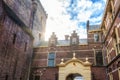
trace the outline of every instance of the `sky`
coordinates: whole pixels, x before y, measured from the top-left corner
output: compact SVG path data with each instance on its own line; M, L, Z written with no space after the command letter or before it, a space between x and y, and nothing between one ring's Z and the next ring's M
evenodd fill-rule
M103 16L105 6L106 2L106 0L40 0L40 1L43 6L45 10L48 15L48 17L46 23L46 27L45 40L48 40L48 37L49 39L52 33L52 32L56 32L55 33L58 38L58 40L62 40L64 39L64 35L71 35L71 34L75 29L79 36L79 38L85 38L87 37L86 32L86 23L89 19L90 23L90 25L95 25L100 24Z

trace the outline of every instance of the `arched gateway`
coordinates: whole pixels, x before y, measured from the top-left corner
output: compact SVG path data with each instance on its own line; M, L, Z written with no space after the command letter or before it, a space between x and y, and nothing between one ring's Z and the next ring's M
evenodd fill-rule
M83 76L77 73L71 73L73 74L69 74L66 78L65 80L84 80Z
M57 80L91 80L91 68L90 70L91 63L89 62L88 61L87 57L85 62L84 62L76 58L75 59L75 54L74 54L72 59L67 61L66 63L65 61L65 64L63 59L61 59L61 63L59 65L58 63L59 71L59 79Z

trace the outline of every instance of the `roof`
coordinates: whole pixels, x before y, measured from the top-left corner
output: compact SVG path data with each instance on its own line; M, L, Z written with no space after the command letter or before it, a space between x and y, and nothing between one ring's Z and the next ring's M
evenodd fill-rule
M89 30L96 30L100 29L100 25L90 25L89 28Z
M57 46L69 46L70 44L70 40L58 40L57 42ZM82 45L87 44L87 39L79 39L79 45ZM48 41L42 41L40 45L41 46L46 46L47 48L48 44Z

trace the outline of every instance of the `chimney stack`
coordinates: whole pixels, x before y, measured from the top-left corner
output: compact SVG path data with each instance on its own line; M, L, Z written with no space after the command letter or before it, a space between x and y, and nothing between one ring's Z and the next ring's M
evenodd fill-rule
M69 40L69 35L65 35L65 40Z

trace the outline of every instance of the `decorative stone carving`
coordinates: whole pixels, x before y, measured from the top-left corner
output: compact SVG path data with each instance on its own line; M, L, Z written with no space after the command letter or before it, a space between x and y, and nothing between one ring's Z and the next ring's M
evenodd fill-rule
M70 45L79 45L79 37L76 32L77 31L73 31L73 32L70 37Z
M57 42L57 38L54 32L53 32L50 38L49 39L49 46L54 47L56 46Z
M91 68L90 68L92 64L88 61L88 59L87 57L85 62L84 62L76 58L75 59L71 59L65 62L64 63L64 59L61 59L61 63L57 65L59 68L59 76L58 80L66 80L66 78L69 74L73 74L77 73L82 75L83 76L85 80L91 80ZM75 53L73 53L73 57L75 57Z

